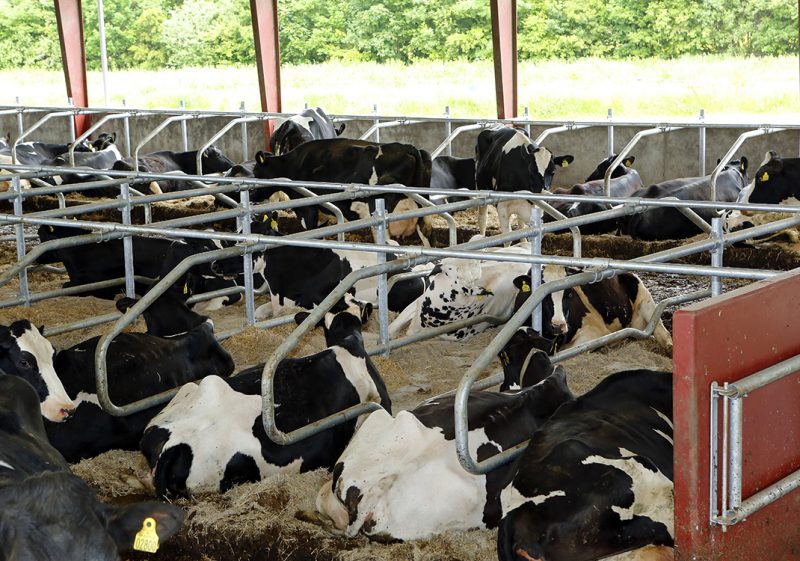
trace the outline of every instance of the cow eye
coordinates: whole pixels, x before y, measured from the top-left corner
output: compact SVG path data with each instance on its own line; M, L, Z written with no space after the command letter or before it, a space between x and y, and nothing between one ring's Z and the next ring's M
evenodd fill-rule
M31 365L28 360L24 358L20 358L17 362L17 366L21 369L25 369L26 370L31 368Z

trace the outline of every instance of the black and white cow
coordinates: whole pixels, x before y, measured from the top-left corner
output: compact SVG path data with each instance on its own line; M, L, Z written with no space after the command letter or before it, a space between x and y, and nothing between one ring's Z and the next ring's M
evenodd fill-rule
M411 411L402 411L394 418L387 412L378 410L370 414L337 462L330 482L326 482L318 493L316 506L324 521L331 520L334 526L350 537L362 534L376 540L419 539L446 531L497 527L500 518L499 495L511 464L507 464L484 475L471 475L459 465L455 448L454 396L431 399ZM537 358L525 362L524 358L504 361L506 376L520 380L523 366L529 375L522 378L525 388L514 394L480 391L471 393L468 402L470 451L478 461L482 461L529 438L561 404L573 399L562 368L552 366L545 352L529 344L526 349Z
M574 159L573 155L555 156L546 148L535 143L521 130L505 127L496 129L484 130L478 135L476 146L476 188L480 190L493 190L512 192L521 190L536 193L549 189L557 166L566 168ZM479 229L482 236L486 233L487 207L482 207L479 216Z
M154 502L139 502L121 506L111 506L98 501L93 490L70 471L63 457L49 444L42 424L37 393L27 382L14 376L5 376L0 372L0 492L0 560L50 561L89 559L97 561L117 561L120 551L134 550L136 534L144 529L149 520L160 544L180 529L184 516L180 507Z
M8 326L0 325L0 371L17 376L27 381L35 389L41 404L41 415L51 421L58 423L66 420L73 416L77 405L68 395L54 367L54 350L50 342L42 335L40 331L27 320L19 320Z
M409 336L425 329L447 325L456 321L483 315L487 315L504 318L512 312L517 292L513 284L513 279L530 269L528 264L451 258L446 258L430 272L424 292L401 312L389 326L390 336L395 337L404 331ZM490 322L482 322L471 326L460 328L440 337L452 340L463 340L492 326ZM501 251L530 255L530 243L524 242L508 248L496 248L485 250L489 252Z
M613 154L602 161L601 161L593 171L589 174L585 180L585 182L589 182L600 179L604 179L606 171L607 171L611 164L616 158L618 154ZM622 165L616 167L612 172L610 178L615 178L623 175L627 172L625 168L630 168L635 160L635 156L628 156L623 160Z
M647 209L646 211L625 217L620 220L620 231L637 239L649 240L678 239L688 238L701 233L700 229L676 209L664 207ZM658 199L672 197L687 201L711 201L710 175L701 177L675 179L652 185L645 189L633 193L633 197ZM747 174L748 161L742 156L739 160L731 161L717 177L717 202L736 202L749 182ZM705 208L698 208L694 211L709 224L712 218L717 216L716 210Z
M151 153L138 158L138 167L141 172L165 174L175 172L180 174L197 175L197 150L184 152L162 151ZM235 163L228 158L224 153L215 146L211 146L204 151L201 161L203 174L223 173L234 167ZM149 191L154 194L184 190L194 188L183 181L177 180L161 180L153 182L147 182ZM132 158L125 158L114 163L112 170L133 171L135 166Z
M235 370L233 360L216 339L211 322L187 309L181 301L164 294L144 313L149 333L122 333L113 340L107 354L108 392L113 403L123 405L210 375L227 376ZM72 396L77 408L68 423L46 423L46 431L51 442L71 463L112 449L136 450L142 434L148 423L164 406L157 406L123 417L112 416L100 408L95 379L94 356L99 337L94 337L57 353L53 364L68 394ZM119 306L123 308L131 302L126 300Z
M275 246L264 251L253 253L254 272L260 273L270 288L271 302L257 308L256 315L259 319L282 315L286 308L297 307L311 309L318 304L352 271L377 265L377 253L352 250L341 250L311 247ZM388 306L390 311L400 312L421 294L425 285L425 278L413 278L399 281L393 284L388 293ZM230 279L243 274L242 258L233 258L213 263L211 269L222 278ZM354 286L356 299L377 304L377 276L358 281ZM265 221L252 223L251 231L258 234L278 236L276 215L265 215ZM420 265L411 270L422 271L431 269L433 265ZM386 254L386 260L391 261L397 257L393 254Z
M321 108L314 108L307 108L299 114L291 117L281 123L275 130L270 138L269 145L270 152L275 155L285 154L306 141L335 138L341 135L345 128L344 122L337 129L331 119Z
M674 531L673 496L672 378L669 372L634 370L611 375L586 394L560 407L534 435L524 453L514 464L507 484L500 495L503 515L499 526L497 546L499 561L589 561L647 546L668 555L649 559L671 559Z
M276 445L265 434L261 415L261 374L263 365L258 365L228 380L212 377L184 386L173 400L149 425L141 441L141 449L153 471L155 487L159 496L188 494L200 491L224 491L239 483L258 480L283 472L304 472L323 467L331 469L356 429L357 421L353 420L328 429L292 445ZM327 349L310 356L284 359L278 366L274 381L277 426L281 431L288 432L362 402L378 402L390 412L391 402L383 380L364 349L361 327L372 306L359 304L349 295L323 319Z
M627 197L631 196L643 187L642 181L637 171L631 168L633 158L629 158L624 164L620 164L612 173L612 177L609 182L611 197ZM607 203L587 202L554 202L552 206L570 218L611 209L612 205ZM555 194L590 196L602 196L604 192L604 180L602 174L599 179L588 180L584 183L576 184L569 188L558 188L551 190ZM616 231L618 227L618 220L611 219L579 226L582 234L602 234ZM502 204L516 205L510 210L505 210L506 214L515 213L527 224L530 220L530 210L525 214L519 215L516 210L520 203L527 203L527 201L512 201L508 203L501 203L498 207L498 215ZM598 174L604 167L607 171L610 164L609 160L604 160L590 176ZM504 225L501 219L501 227Z
M431 175L431 161L430 154L411 145L398 143L381 144L367 141L337 138L305 142L290 152L277 156L271 156L263 152L256 153L255 177L263 179L275 179L284 178L292 180L381 185L398 184L409 187L429 187ZM365 200L335 204L340 207L346 219L355 220L374 210L375 197L370 197ZM294 209L305 229L314 229L318 226L317 205ZM417 220L390 221L389 232L392 237L403 237L415 231ZM286 190L282 187L264 187L253 191L253 202L265 200L278 191ZM396 194L385 194L387 212L393 212L405 196ZM410 201L402 204L403 210L411 210L417 204ZM287 189L287 195L293 199L303 197L293 190ZM311 190L317 194L327 194L328 190Z
M122 238L86 245L46 251L36 262L43 264L63 262L70 279L62 286L67 287L125 277L123 242ZM134 273L139 276L158 279L173 242L164 238L132 236L134 264ZM38 236L42 243L74 236L92 234L91 230L71 227L43 225L38 228ZM110 299L124 291L124 284L119 286L93 290L81 295ZM136 284L137 293L144 294L150 285Z
M615 277L553 293L542 301L542 330L545 337L557 339L559 349L567 349L628 327L639 329L645 328L656 308L652 296L639 277L632 273L620 273ZM544 283L564 278L579 271L555 265L544 265L542 279ZM514 284L519 290L514 309L518 309L531 293L530 275L524 275L514 279ZM653 337L667 352L672 350L672 337L659 318Z

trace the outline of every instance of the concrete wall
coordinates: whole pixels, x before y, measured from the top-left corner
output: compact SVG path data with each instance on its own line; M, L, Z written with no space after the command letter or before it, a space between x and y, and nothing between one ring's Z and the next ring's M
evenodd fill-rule
M630 153L636 157L634 166L640 173L645 185L673 178L700 175L698 129L684 129L642 139ZM571 154L575 156L574 164L557 172L554 186L568 186L583 180L608 153L607 127L599 126L551 135L543 142L554 154ZM800 155L800 131L786 131L748 140L737 155L744 155L749 161L751 174L758 167L768 150L774 150L783 156L790 157ZM446 123L419 123L380 130L380 141L410 143L432 152L447 136ZM216 144L235 161L252 159L256 151L264 148L263 124L247 123L248 154L242 152L242 129L240 125L231 130ZM706 174L710 172L740 134L752 128L714 128L710 125L706 130ZM230 121L230 117L212 117L187 121L188 149L196 149ZM173 124L142 148L142 153L164 150L183 150L180 122ZM65 142L69 137L69 122L66 116L48 121L28 139L50 142ZM154 128L167 117L162 115L130 118L131 150ZM476 138L480 130L464 132L452 144L452 154L461 157L473 155ZM621 150L638 131L649 127L626 127L616 126L614 130L614 152ZM372 119L348 121L343 137L357 138L373 125ZM0 131L9 132L13 141L18 135L16 115L0 115ZM124 152L122 120L109 122L102 130L118 132L118 144ZM25 128L31 127L42 115L24 115ZM531 133L534 138L545 128L533 126Z

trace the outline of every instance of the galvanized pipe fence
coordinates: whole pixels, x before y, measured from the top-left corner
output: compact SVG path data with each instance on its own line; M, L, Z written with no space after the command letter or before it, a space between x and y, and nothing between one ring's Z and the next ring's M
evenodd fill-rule
M20 262L0 276L0 287L19 274L22 304L67 292L51 291L34 300L24 286L28 266L47 249L75 246L134 235L154 235L221 240L241 244L188 257L160 281L104 335L95 358L99 398L105 410L114 415L128 414L166 400L175 392L167 392L121 407L109 400L105 355L112 340L192 265L235 256L246 256L278 244L398 254L399 259L352 272L270 356L262 375L263 421L269 437L279 443L291 443L371 410L376 404L362 404L286 435L274 425L274 400L271 383L278 363L356 281L377 275L381 277L379 310L385 307L386 275L408 271L412 266L450 257L529 263L532 267L553 264L582 267L586 272L537 287L520 310L509 318L470 318L475 322L507 323L462 379L456 398L457 446L460 463L472 473L483 473L511 459L525 443L479 464L469 456L466 428L467 398L471 389L497 384L496 376L480 382L475 382L517 328L525 322L548 294L587 282L595 282L623 271L647 271L735 278L758 279L770 277L774 272L720 267L723 246L799 224L799 216L730 234L721 234L721 220L701 228L712 233L711 238L630 261L581 258L579 232L573 257L541 256L534 243L531 256L498 252L486 253L478 250L526 238L540 238L544 233L572 229L596 221L643 211L650 207L674 207L686 213L686 209L744 210L798 212L800 207L730 203L538 194L522 196L516 193L450 191L377 186L268 181L237 178L212 178L217 186L176 193L142 196L123 195L119 201L24 214L22 210L23 192L18 181L24 173L44 174L75 170L68 168L10 166L13 191L0 197L14 202L14 214L0 214L0 224L14 224ZM459 245L453 244L453 222L448 221L451 231L449 248L425 248L311 239L373 226L383 236L389 221L470 208L511 198L528 200L533 204L545 206L548 201L603 202L622 206L592 215L557 221ZM278 238L253 235L244 230L253 213L398 192L417 195L439 194L467 197L471 200L401 213L394 218L379 211L370 218ZM130 224L130 211L134 206L200 195L239 192L242 199L234 209L209 213L201 218L177 219L144 226ZM626 336L646 337L651 334L664 308L720 292L716 286L708 290L662 300L644 330L628 329L555 355L556 361ZM249 205L247 190L267 185L335 190L333 194L300 200L260 205ZM102 232L43 243L25 255L23 225L84 226ZM69 186L70 191L79 191L116 185L124 192L130 183L175 177L142 173L109 173L110 180L99 181L87 186ZM390 342L382 320L379 347L369 350L370 354L384 353L404 345L459 328L456 324ZM123 210L122 224L54 218L110 208ZM186 227L224 218L239 219L243 232L235 233L191 231ZM706 250L719 256L711 267L662 263ZM172 122L200 118L197 111L181 115L171 115L138 145L135 152ZM690 123L652 128L628 145L628 150L643 137L699 125ZM780 130L766 126L741 136L729 155L747 138ZM252 325L252 285L245 286L247 323ZM613 142L613 126L627 124L609 121L585 125L609 127L609 141ZM239 111L217 137L239 123L246 122ZM103 282L133 283L135 273L126 266L126 278ZM507 120L467 126L482 128L520 120ZM183 176L186 181L209 182L209 176ZM385 126L411 125L409 118L399 118ZM569 129L566 124L553 123L552 135ZM609 169L605 179L627 153L623 150ZM437 150L444 150L456 135L454 130ZM266 323L287 322L292 318L278 318ZM49 116L73 116L77 110ZM417 119L413 122L434 122L438 119ZM45 117L30 132L52 117ZM30 194L45 194L46 188ZM437 121L455 122L448 117ZM120 317L112 314L108 322Z

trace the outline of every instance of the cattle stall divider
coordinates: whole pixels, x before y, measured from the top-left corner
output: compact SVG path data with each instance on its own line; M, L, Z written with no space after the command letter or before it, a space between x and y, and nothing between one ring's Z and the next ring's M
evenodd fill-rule
M735 152L743 145L746 140L760 136L781 132L786 129L782 128L775 128L768 125L764 125L757 129L750 131L741 134L725 154L712 172L710 181L711 185L711 200L716 200L716 186L718 177L726 165L734 156Z
M72 123L72 131L71 138L73 142L75 138L74 129L74 121L73 117L83 114L87 115L98 114L98 110L84 109L78 109L74 108L68 110L53 112L45 115L30 127L19 135L12 146L12 162L18 162L16 155L17 153L17 146L30 134L52 119L58 117L70 117L70 123Z
M646 137L663 134L683 129L683 126L674 126L667 124L659 124L658 126L637 132L613 160L605 172L604 177L604 187L603 191L606 196L610 196L610 181L613 171L623 162L625 158L639 141Z

